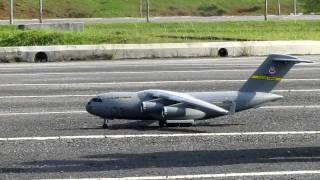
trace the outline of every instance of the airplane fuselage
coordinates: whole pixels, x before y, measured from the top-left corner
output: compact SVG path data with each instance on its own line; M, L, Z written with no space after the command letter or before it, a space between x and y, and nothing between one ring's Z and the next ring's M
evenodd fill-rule
M144 120L170 120L174 119L181 120L189 120L187 119L200 120L214 118L222 115L221 114L209 113L200 108L194 107L189 107L182 103L176 102L164 101L160 98L156 100L143 90L139 92L114 92L101 94L92 99L86 106L87 111L92 114L100 117L104 119L121 119ZM275 101L283 97L275 94L258 92L220 91L222 92L196 92L186 93L192 96L225 109L230 109L234 105L234 112L237 112L256 107L260 105L271 101Z

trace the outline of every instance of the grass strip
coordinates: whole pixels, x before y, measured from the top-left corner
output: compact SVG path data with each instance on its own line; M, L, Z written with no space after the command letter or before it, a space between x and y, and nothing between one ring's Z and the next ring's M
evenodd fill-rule
M266 22L262 21L250 21L246 22L212 22L208 23L194 22L172 23L112 23L90 24L85 24L85 32L62 32L38 30L28 30L24 31L18 29L14 26L0 26L0 47L13 46L60 45L104 44L123 44L162 43L193 42L231 41L247 41L254 40L258 41L267 40L320 40L320 21L270 21Z

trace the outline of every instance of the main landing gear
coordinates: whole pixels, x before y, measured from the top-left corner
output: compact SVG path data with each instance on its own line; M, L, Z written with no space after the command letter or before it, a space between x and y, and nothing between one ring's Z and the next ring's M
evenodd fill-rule
M102 128L104 129L108 129L109 127L109 119L104 119L104 122Z
M168 125L167 124L164 120L160 120L159 123L159 127L163 127Z

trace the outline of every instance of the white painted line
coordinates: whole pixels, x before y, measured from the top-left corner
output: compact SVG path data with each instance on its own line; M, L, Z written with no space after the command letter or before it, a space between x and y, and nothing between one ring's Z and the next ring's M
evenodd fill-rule
M58 98L73 97L93 97L97 95L41 95L39 96L0 96L0 99L12 99L27 98Z
M85 114L88 112L84 111L65 111L61 112L29 112L13 113L15 112L9 113L0 113L0 116L15 116L30 115L47 115L62 114Z
M152 67L160 65L163 66L206 66L210 65L215 66L252 66L259 67L263 61L262 59L260 60L236 59L231 60L225 59L202 59L188 60L172 59L174 60L169 60L153 61L155 60L147 61L136 61L132 62L126 61L112 61L107 62L99 61L87 63L59 63L37 64L25 64L9 65L11 64L0 66L0 70L15 70L38 69L72 69L95 68L100 67L104 68L113 67ZM315 63L307 64L303 63L296 66L306 66L319 67L320 62L314 62Z
M256 62L261 63L266 58L256 57L228 57L224 58L191 58L183 59L179 58L175 59L176 58L164 59L148 59L134 60L130 60L102 61L93 61L87 62L83 61L73 62L52 62L41 64L24 63L14 64L3 64L1 68L5 69L6 68L11 67L15 68L16 67L21 67L19 68L26 67L68 67L68 66L72 67L77 66L75 67L82 66L99 66L103 65L107 66L110 65L114 65L121 64L119 65L132 64L164 64L164 63L168 64L172 63L174 64L181 63L179 64L192 63L197 63L199 64L207 62L213 63L221 61L223 63L242 62L246 63L251 62Z
M85 86L92 85L90 86L101 85L119 85L146 84L165 84L188 83L212 83L217 82L215 83L226 82L245 82L248 80L189 80L183 81L155 81L135 82L119 82L99 83L69 83L53 84L55 83L49 84L27 84L23 83L19 84L20 83L14 84L0 84L0 87L7 87L26 86ZM287 79L281 80L286 82L299 81L320 81L320 79L316 78L312 79Z
M30 67L28 68L37 67L84 67L103 66L107 66L114 65L112 66L121 65L139 65L144 64L148 65L169 64L183 64L181 65L192 63L190 64L215 63L240 63L238 62L249 63L253 62L262 63L265 59L266 58L256 57L226 57L224 58L188 58L184 59L178 58L171 58L155 59L151 59L125 60L105 61L101 61L101 60L86 62L87 61L69 62L52 62L41 64L24 63L14 64L3 64L1 68L5 69L6 68L21 68Z
M77 68L75 69L95 68L105 68L126 67L156 67L157 65L161 65L161 67L184 66L184 67L188 66L192 67L197 66L203 67L212 66L227 66L248 67L257 67L261 64L255 63L213 63L215 62L209 63L200 63L202 62L194 63L182 63L184 62L178 63L169 63L161 62L163 63L139 64L140 63L134 64L108 64L94 65L74 66L46 66L42 67L40 66L20 67L0 67L0 70L17 70L38 69L42 69L40 70L47 69L72 69Z
M30 96L0 96L0 99L11 99L28 98L56 98L73 97L93 97L97 95L98 94L85 94L81 95L80 94L76 95L48 95ZM320 92L320 89L300 89L294 90L296 89L290 89L286 90L275 90L271 91L274 93L281 92ZM191 93L189 92L184 92L187 93Z
M320 108L320 105L304 105L306 106L300 105L302 106L267 106L259 107L259 109L301 109L299 108L304 109L313 109Z
M320 89L299 89L301 90L297 89L298 90L291 89L293 90L274 90L271 92L320 92Z
M128 60L106 61L98 61L82 62L80 61L75 63L73 62L52 62L45 64L32 64L28 63L10 64L4 64L0 69L17 68L23 69L28 68L58 68L91 67L111 66L124 65L135 65L140 66L141 64L154 65L161 65L166 64L170 65L174 64L178 64L182 65L191 63L192 64L198 64L211 63L209 64L220 63L235 64L241 62L245 63L249 63L253 62L258 65L262 63L265 59L265 57L261 58L262 57L247 57L243 58L233 57L228 58L205 58L171 59L152 59L132 60ZM315 58L311 60L315 62L311 65L319 64ZM309 64L300 64L297 66L304 65L309 66Z
M212 178L231 178L231 177L235 178L252 177L273 176L285 176L312 175L316 175L320 174L320 170L303 170L299 171L283 171L263 172L259 172L239 173L233 173L213 174L206 174L190 175L186 175L166 176L149 176L133 177L113 178L94 178L74 179L55 179L58 180L167 180L188 179L202 179L207 178L205 179Z
M224 72L252 72L256 70L257 69L220 69L204 70L198 69L200 70L178 70L158 71L124 71L108 72L104 71L84 72L59 72L39 73L1 73L0 76L35 76L54 75L88 75L107 74L151 74L162 73L160 74L167 73L205 73ZM319 68L304 68L292 69L292 71L299 71L316 70L320 70L320 66Z
M49 95L31 96L0 96L0 99L7 99L24 98L55 98L72 97L93 97L97 95L97 94L85 94L81 95ZM291 89L287 90L273 90L272 92L304 92L320 92L320 89L302 89L298 90ZM187 91L186 93L188 93Z
M64 72L58 73L60 72L54 73L1 73L0 76L31 76L50 75L87 75L106 74L142 74L167 73L200 73L219 72L252 72L256 69L242 69L238 70L234 69L224 70L203 70L199 69L201 70L178 70L158 71L126 71L106 72L102 71L96 72L98 71L92 72ZM317 70L320 69L320 68L317 68Z
M118 82L100 83L73 83L55 84L22 84L24 83L18 84L0 84L0 87L7 87L24 86L84 86L93 85L91 86L98 85L120 85L139 84L151 84L176 83L185 83L204 82L242 82L246 80L243 80L204 80L199 80L195 81L154 81L136 82Z
M4 138L0 138L0 141L39 141L54 140L75 139L116 139L137 138L158 138L179 137L202 137L206 136L211 137L232 136L274 136L285 135L283 136L290 135L320 135L320 131L282 131L278 132L244 132L222 133L201 133L179 134L143 134L121 135L97 135L75 136L63 136L41 137L22 137Z
M146 68L151 67L155 67L160 65L162 67L170 67L174 66L176 68L182 68L180 67L189 68L191 67L194 68L207 67L205 68L212 67L224 66L237 67L246 67L257 68L261 65L257 63L252 64L252 63L200 63L202 62L196 63L174 63L169 63L167 64L164 62L157 64L144 64L146 65L140 64L132 64L106 65L99 65L93 66L95 65L89 66L65 66L57 67L59 66L53 67L55 66L49 67L37 67L39 66L33 67L9 67L3 68L5 67L0 67L0 70L32 70L36 70L51 69L49 70L57 69L55 70L62 69L88 69L92 68L93 69L102 68L106 69L109 68L124 67L131 68L142 67ZM318 64L314 63L311 65L313 66L309 65L302 64L299 66L304 67L308 67L319 68Z
M0 113L0 116L15 116L32 115L47 115L64 114L87 114L87 111L83 111L79 110L80 111L68 111L44 112L16 112ZM258 107L258 109L273 109L277 110L282 109L316 109L320 108L320 105L302 105L298 106L268 106Z

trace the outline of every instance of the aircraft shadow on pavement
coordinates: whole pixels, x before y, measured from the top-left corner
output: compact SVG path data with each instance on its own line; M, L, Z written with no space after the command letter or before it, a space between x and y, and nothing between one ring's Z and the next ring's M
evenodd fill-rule
M207 133L207 131L203 130L199 130L198 127L220 127L237 126L241 126L246 124L239 124L233 123L227 124L229 123L219 124L213 124L209 122L201 123L197 123L195 126L191 127L165 127L161 128L156 124L157 125L152 124L155 122L137 121L133 121L128 123L115 124L111 124L109 128L104 131L122 130L126 130L147 131L151 131L170 132L191 133ZM101 126L97 126L95 127L77 128L57 129L56 130L60 131L81 130L103 130Z
M0 168L0 173L33 173L66 172L92 172L118 170L126 170L156 168L169 168L192 167L220 166L227 165L233 165L242 164L240 165L263 163L263 164L274 163L294 163L320 162L320 147L299 147L295 148L281 148L259 149L226 150L202 151L170 151L162 152L121 154L123 153L93 155L83 156L76 160L50 160L26 162L19 164L24 167L18 168Z
M204 123L200 123L195 125L197 127L221 127L236 126L243 126L247 124L233 123L226 123L220 124Z

